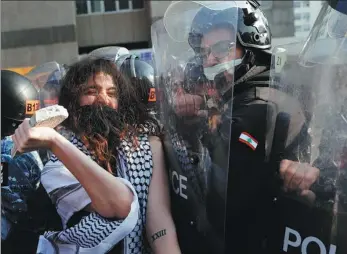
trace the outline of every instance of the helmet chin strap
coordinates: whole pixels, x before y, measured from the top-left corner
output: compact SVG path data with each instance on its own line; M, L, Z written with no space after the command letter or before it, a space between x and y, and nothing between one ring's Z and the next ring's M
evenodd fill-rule
M255 60L255 56L253 52L247 49L245 49L245 55L244 55L242 63L235 68L234 82L236 82L241 78L254 66Z
M255 63L255 56L253 52L247 49L245 49L245 53L243 58L242 59L242 63L235 67L234 72L234 80L233 84L231 84L227 82L225 76L217 75L220 76L218 82L215 78L216 85L220 81L225 87L229 86L228 87L222 94L222 101L225 103L232 99L233 93L233 88L235 84L239 80L249 72L254 65Z
M209 67L205 67L204 69L204 73L206 77L210 80L214 80L216 76L225 72L227 72L232 75L234 74L234 70L236 67L237 66L241 64L243 60L243 58L239 59L237 59L231 60L227 62L220 63L216 65Z

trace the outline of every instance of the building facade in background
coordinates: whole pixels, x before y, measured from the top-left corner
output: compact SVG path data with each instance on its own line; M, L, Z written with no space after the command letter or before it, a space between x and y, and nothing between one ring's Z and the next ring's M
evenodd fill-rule
M295 36L294 21L293 23L294 18L293 7L293 1L289 0L280 1L264 0L259 1L259 2L263 11L269 22L269 25L271 29L272 34L272 38L292 37Z
M2 41L1 58L2 68L24 67L37 65L54 60L60 63L70 63L78 59L79 55L87 53L96 48L106 46L117 45L126 47L151 64L152 58L151 54L150 29L151 24L163 16L171 1L121 0L78 0L74 1L1 1L2 23ZM265 14L268 18L274 38L295 36L293 1L260 1Z
M105 0L101 1L81 0L76 0L76 19L77 39L80 53L86 53L98 47L106 45L123 45L129 48L145 48L149 46L150 36L150 26L151 22L150 17L150 1L140 0Z
M74 11L75 7L74 2L70 1L1 1L1 60L2 68L19 67L26 67L41 64L46 61L50 61L55 60L59 62L69 62L78 55L78 45L76 33L76 16Z
M319 0L309 0L311 1L305 0L301 1L295 0L293 1L294 7L294 19L295 33L295 37L305 39L308 35L310 31L313 26L322 6L323 1Z
M150 28L152 21L162 17L167 7L171 1L120 0L77 0L75 1L1 1L1 19L2 37L1 60L2 68L10 68L34 66L54 60L60 63L70 63L78 58L80 54L85 54L98 47L114 45L125 46L131 50L150 48ZM151 61L148 53L140 52L139 56Z

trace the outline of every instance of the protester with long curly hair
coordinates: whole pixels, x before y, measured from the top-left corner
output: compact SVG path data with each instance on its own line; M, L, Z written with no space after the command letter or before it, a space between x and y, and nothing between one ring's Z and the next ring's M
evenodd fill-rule
M79 253L80 249L85 253L170 253L180 253L175 230L170 211L169 193L162 146L156 132L158 125L141 102L141 98L126 78L119 72L114 64L108 60L87 58L71 66L62 81L59 103L69 111L69 117L63 124L63 135L54 129L43 127L30 128L28 119L19 126L13 138L19 152L25 152L42 148L51 149L53 156L43 169L41 181L61 217L64 228L62 232L47 232L41 240L38 250L47 254L47 242L63 251L69 250Z

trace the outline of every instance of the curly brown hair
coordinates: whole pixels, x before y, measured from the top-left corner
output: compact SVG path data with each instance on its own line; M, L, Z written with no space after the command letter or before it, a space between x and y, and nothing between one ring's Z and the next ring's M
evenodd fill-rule
M137 137L144 128L151 130L156 134L159 129L158 122L151 116L148 109L143 103L140 95L128 78L121 73L113 62L105 59L86 58L76 63L71 66L62 80L62 86L59 98L59 104L65 107L69 113L69 117L62 125L79 135L84 144L94 156L99 164L111 173L116 173L115 166L117 163L118 154L117 150L122 139L127 138L132 139L136 145ZM87 84L87 80L101 72L111 76L116 88L118 103L117 111L104 105L98 105L80 106L79 100Z

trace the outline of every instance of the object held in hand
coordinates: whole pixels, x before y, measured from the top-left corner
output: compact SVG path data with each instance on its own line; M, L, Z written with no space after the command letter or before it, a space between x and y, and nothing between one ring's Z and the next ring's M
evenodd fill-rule
M66 109L62 106L58 105L54 105L47 107L36 111L32 117L31 117L29 122L31 127L47 127L54 128L58 126L61 123L68 118L68 113ZM11 154L13 158L16 154L17 150L14 146L11 153Z

